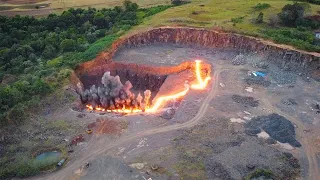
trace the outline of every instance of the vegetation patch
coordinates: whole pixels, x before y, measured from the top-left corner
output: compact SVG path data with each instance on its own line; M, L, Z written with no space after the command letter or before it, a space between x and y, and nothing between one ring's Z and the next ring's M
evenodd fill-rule
M242 23L244 19L244 16L242 17L231 18L231 22L236 23Z
M72 8L62 13L61 15L51 14L46 17L38 19L33 17L25 16L8 17L0 16L0 81L9 75L17 77L17 81L0 87L0 124L5 125L12 123L18 124L23 122L28 116L28 110L30 106L35 106L41 98L50 94L62 86L63 78L67 78L69 74L69 70L73 68L78 64L88 60L94 59L99 53L108 47L125 32L135 25L141 23L143 18L153 15L171 7L173 5L159 6L149 8L139 9L138 4L125 0L122 7L117 6L112 9L104 9L98 10L94 8L82 9L76 9Z
M258 4L253 7L253 8L255 11L259 11L270 8L272 6L270 4L264 3L258 3Z
M320 52L320 46L313 44L317 41L315 38L314 34L310 31L302 31L292 28L283 28L279 29L268 29L261 31L264 35L265 38L269 38L273 40L278 43L285 44L289 44L299 48L300 49L311 51Z
M256 169L256 170L247 176L246 175L245 180L249 180L257 178L267 179L272 178L270 179L274 178L274 175L271 170L265 169Z

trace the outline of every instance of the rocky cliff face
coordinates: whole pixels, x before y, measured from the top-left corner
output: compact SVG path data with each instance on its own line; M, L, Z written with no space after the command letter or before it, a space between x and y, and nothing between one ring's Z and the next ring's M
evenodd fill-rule
M128 70L130 75L134 76L145 77L147 74L153 76L163 76L181 71L192 67L194 63L186 62L178 66L170 67L153 67L142 65L118 63L112 62L112 58L119 48L127 46L128 47L146 45L156 43L169 43L185 45L198 46L208 48L234 48L244 52L253 52L263 54L267 60L277 64L286 70L301 71L307 71L311 73L318 72L320 68L319 53L311 53L295 50L286 46L281 46L254 38L230 33L224 33L202 29L175 27L166 27L162 28L158 28L148 31L136 34L132 36L123 38L115 42L110 49L100 54L96 59L82 64L77 67L75 71L78 76L85 86L92 84L86 81L82 76L99 76L98 81L105 71L111 71L113 75L117 75L118 70Z
M166 28L159 28L134 35L124 40L123 45L128 46L136 46L157 43L170 43L186 45L199 46L207 48L234 48L244 52L255 52L263 54L266 56L267 60L275 62L287 70L315 70L320 68L319 53L311 53L295 50L287 46L280 46L273 43L250 37L229 33L224 33L202 29L186 28L172 28L168 27Z

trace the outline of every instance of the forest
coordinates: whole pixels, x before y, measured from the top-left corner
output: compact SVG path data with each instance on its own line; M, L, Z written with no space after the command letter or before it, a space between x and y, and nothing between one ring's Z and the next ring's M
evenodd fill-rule
M64 11L61 15L51 14L46 17L40 18L25 16L5 17L0 15L0 80L1 84L0 89L0 125L6 125L9 123L20 124L27 117L28 107L32 107L38 104L41 98L62 86L63 82L68 76L73 68L80 63L95 58L97 54L112 44L112 42L133 26L142 22L143 18L150 16L171 7L171 5L159 6L148 8L141 8L135 3L128 1L124 1L123 6L117 6L111 9L104 8L100 10L94 8L82 9L71 9Z

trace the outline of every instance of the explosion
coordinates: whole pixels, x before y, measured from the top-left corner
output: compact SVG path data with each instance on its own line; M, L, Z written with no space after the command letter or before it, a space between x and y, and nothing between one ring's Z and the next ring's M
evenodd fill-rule
M119 76L111 76L109 72L104 73L101 82L103 86L96 88L95 85L81 93L80 96L82 103L87 104L86 107L90 110L94 110L104 112L134 113L143 112L153 113L156 112L168 102L177 99L184 97L190 89L190 87L193 89L200 90L205 89L207 85L211 78L207 75L209 74L205 68L205 76L204 80L202 77L201 60L195 60L196 65L195 68L196 80L197 80L196 84L192 84L191 86L186 82L184 85L185 87L183 91L173 94L166 96L162 96L154 100L151 107L150 106L151 91L147 90L143 93L144 97L139 93L136 98L135 96L136 95L129 90L133 87L130 81L126 81L124 85L121 82Z

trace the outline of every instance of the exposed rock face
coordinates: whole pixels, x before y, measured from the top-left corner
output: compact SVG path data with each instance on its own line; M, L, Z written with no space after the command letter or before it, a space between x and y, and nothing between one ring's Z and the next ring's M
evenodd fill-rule
M291 48L283 46L279 46L269 42L263 41L255 38L229 33L222 33L203 29L185 28L173 28L167 27L165 28L160 28L137 34L130 37L123 42L123 45L130 46L135 46L156 43L169 43L200 46L208 48L234 48L244 52L255 52L262 53L267 56L268 60L279 64L279 65L287 70L314 70L320 67L319 54L317 53L310 53L302 51L294 50Z
M310 53L293 49L287 46L280 46L267 41L263 41L255 38L231 33L224 33L202 29L178 27L164 27L162 28L158 28L148 31L136 34L132 36L123 38L115 42L110 49L102 53L94 60L79 65L76 70L77 74L85 71L86 70L112 62L112 58L118 49L125 46L135 46L146 45L156 43L170 43L186 45L199 46L209 48L234 48L244 52L255 52L260 53L266 56L267 60L278 64L287 70L310 70L312 71L320 68L319 53Z
M151 76L152 81L156 81L158 78L163 79L166 75L179 72L183 70L193 68L191 67L195 64L188 62L183 63L178 66L170 67L153 67L149 66L125 63L117 63L112 61L112 58L119 48L126 47L146 45L156 43L169 43L186 45L199 46L207 48L234 48L243 52L256 52L265 56L266 60L277 64L286 70L303 71L310 73L317 71L320 67L320 55L317 53L311 53L295 50L289 47L276 45L272 43L254 38L231 33L224 33L203 29L176 27L165 27L154 29L117 40L107 51L103 52L95 59L77 66L75 72L85 87L87 87L100 82L100 78L89 78L94 76L101 77L105 71L110 71L112 76L119 75L121 79L125 78L121 74L126 73L131 78L142 77ZM134 87L139 86L145 86L145 84L140 82L136 82L130 79L123 79L126 80L130 80ZM91 81L86 81L88 77Z

